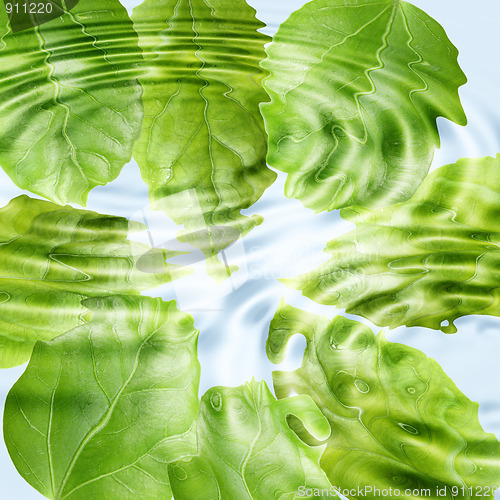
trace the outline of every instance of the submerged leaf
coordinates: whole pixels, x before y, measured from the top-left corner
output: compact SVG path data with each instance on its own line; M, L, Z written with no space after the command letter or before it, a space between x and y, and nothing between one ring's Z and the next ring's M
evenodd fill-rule
M85 205L90 189L115 179L125 163L131 159L133 144L139 135L143 114L138 66L142 59L135 32L126 10L118 0L108 0L104 3L96 0L81 0L69 12L40 26L16 33L11 32L5 8L0 7L0 66L3 72L0 81L0 165L17 185L59 203L74 202Z
M345 209L341 213L343 217L356 223L356 229L330 242L325 251L333 257L312 272L284 282L302 291L304 295L320 303L346 307L347 312L363 316L379 326L422 326L450 333L456 332L453 320L469 314L500 315L500 154L496 158L462 159L455 164L444 166L431 173L409 201L388 208L371 211L357 208Z
M146 297L113 297L90 299L85 304L95 313L92 321L49 342L37 342L27 369L8 394L4 416L4 436L11 457L20 474L36 489L50 499L87 500L91 499L120 500L154 500L171 498L167 463L196 448L193 427L198 405L199 366L196 350L198 332L194 329L192 317L178 311L173 301L168 303Z
M264 382L253 382L236 388L216 387L209 390L202 398L198 418L198 436L199 452L197 456L184 459L169 466L172 489L176 500L192 500L247 499L266 500L270 498L290 499L306 495L297 495L300 487L307 488L328 489L332 487L318 464L323 449L311 447L302 442L288 426L287 415L293 414L300 418L311 432L320 439L325 439L330 433L328 423L309 396L302 396L277 402Z
M332 429L321 463L331 482L342 489L361 488L368 498L376 497L373 488L398 490L401 494L410 489L404 498L493 498L493 487L500 485L500 444L493 434L485 434L478 421L478 406L463 395L435 361L416 349L387 341L382 334L375 336L368 326L339 316L332 320L299 310L282 303L271 323L267 347L268 357L274 362L281 362L290 337L301 332L307 341L302 367L294 372L273 372L276 395L281 399L293 394L310 395L328 419ZM302 438L314 444L314 440L296 420L295 427ZM363 498L363 495L353 494L349 498ZM420 497L412 491L420 490ZM452 494L453 486L458 493Z
M457 62L457 51L440 25L421 10L406 2L390 0L314 0L294 13L280 27L267 51L269 57L262 64L272 75L264 82L273 101L262 106L270 142L268 160L270 165L289 174L286 185L286 196L300 199L304 205L317 211L328 210L354 205L373 207L384 206L409 198L426 175L439 142L436 120L440 115L462 125L467 123L456 90L467 81Z
M185 224L181 239L201 249L208 260L209 270L217 280L228 276L232 269L225 269L216 257L217 253L262 222L259 216L244 216L239 212L252 206L275 179L276 175L266 167L267 138L258 105L268 97L261 84L265 74L258 64L265 56L264 45L270 38L256 30L265 26L255 18L255 11L242 0L147 0L133 11L133 19L146 60L146 73L140 80L144 89L145 118L141 137L134 150L134 156L149 187L151 200L155 208L164 210L178 224Z
M11 367L27 361L37 340L48 340L86 322L88 309L81 303L85 297L121 293L135 293L153 288L186 273L173 266L164 264L168 253L154 255L156 274L140 271L136 266L137 261L150 250L148 246L126 240L130 228L143 229L140 224L129 222L126 218L104 215L67 206L62 207L45 201L19 196L0 211L0 367Z

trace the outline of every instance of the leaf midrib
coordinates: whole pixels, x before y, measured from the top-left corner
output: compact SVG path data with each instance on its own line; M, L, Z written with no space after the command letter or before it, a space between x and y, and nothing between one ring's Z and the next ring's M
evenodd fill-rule
M57 500L63 500L68 495L61 496L64 491L65 486L78 459L88 442L107 425L118 402L129 383L131 382L139 366L139 358L142 350L152 336L156 334L161 327L160 326L147 336L140 344L134 360L133 368L129 376L116 395L108 408L96 425L86 434L80 443L67 469L55 498Z

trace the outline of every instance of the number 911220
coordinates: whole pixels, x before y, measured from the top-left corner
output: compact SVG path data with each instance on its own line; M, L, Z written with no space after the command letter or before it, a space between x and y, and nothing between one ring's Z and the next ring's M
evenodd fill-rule
M23 3L6 3L6 10L8 14L14 13L15 14L48 14L52 13L53 6L51 2L43 3L42 2L36 3L30 3L27 2Z

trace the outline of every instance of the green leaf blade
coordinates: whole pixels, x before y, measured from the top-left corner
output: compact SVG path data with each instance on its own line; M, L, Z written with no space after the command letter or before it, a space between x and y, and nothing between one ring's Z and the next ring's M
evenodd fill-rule
M143 116L142 91L137 79L142 58L132 24L124 7L116 0L107 2L106 6L93 0L81 0L71 11L43 25L13 34L4 9L0 13L0 61L5 75L0 80L2 99L0 106L0 164L16 185L61 204L75 202L85 206L88 192L96 186L105 184L116 178L124 165L131 159L133 144L138 137Z
M173 302L165 303L158 299L117 296L90 300L87 305L94 313L93 321L47 343L39 342L25 373L9 393L4 414L4 435L9 452L20 474L39 491L50 498L75 500L92 498L121 499L143 498L151 500L171 495L168 478L167 463L177 457L177 449L194 452L196 445L191 431L198 406L199 365L196 354L197 333L190 316L179 312Z
M376 336L366 325L338 316L331 320L304 312L282 303L271 323L267 349L270 360L279 361L291 336L306 330L307 345L301 368L293 372L273 372L276 395L283 402L292 394L310 395L327 418L333 428L320 463L331 483L342 489L373 488L399 490L402 495L406 490L429 490L428 498L450 497L450 488L457 486L459 498L493 497L492 489L500 483L500 444L493 434L484 433L478 419L478 405L465 397L436 362L420 351L404 345L388 342L381 333ZM309 444L318 444L296 421L294 429ZM472 488L472 495L462 491L461 487ZM351 498L363 498L356 494Z
M296 498L300 488L329 490L331 486L318 465L322 449L306 446L289 428L286 418L290 413L298 416L317 437L326 438L330 432L328 423L308 396L293 398L286 401L276 401L264 382L253 381L237 388L221 387L212 388L202 397L198 419L198 432L199 454L193 457L187 457L169 466L172 487L175 498L181 500L196 498L200 500L227 498L250 499L281 498Z
M458 53L439 24L417 8L405 2L384 0L367 2L314 0L295 12L282 24L267 51L268 57L262 64L272 75L264 81L272 102L261 105L270 142L268 160L270 165L287 173L286 195L301 200L304 205L317 211L330 210L355 205L371 207L386 206L409 198L426 175L439 142L436 120L440 115L462 125L467 123L456 90L467 81L457 63Z
M166 264L163 254L157 253L151 257L151 272L139 270L138 265L149 250L149 246L127 240L128 229L135 226L125 218L104 215L89 211L75 209L69 206L62 207L49 202L21 196L16 198L0 211L0 367L16 366L28 360L33 346L37 340L48 340L86 322L88 318L88 310L81 301L88 297L120 293L137 294L184 275L188 271Z
M450 333L457 331L453 323L459 317L475 314L498 316L500 297L498 283L500 266L498 208L500 201L500 154L496 158L464 159L436 170L428 176L412 198L406 202L378 210L364 210L354 207L341 211L343 217L356 223L356 229L331 241L325 250L332 258L313 271L285 282L316 302L345 307L347 312L360 315L380 326L421 326Z
M153 206L163 210L179 224L185 225L179 238L202 250L216 279L228 277L216 257L219 252L263 221L259 216L243 216L240 210L250 208L274 181L277 175L266 167L267 139L259 106L268 97L261 84L265 73L258 64L265 56L263 45L270 39L256 30L264 26L255 17L255 11L242 0L234 2L197 0L187 1L148 0L133 11L134 25L139 35L139 41L145 53L145 74L140 80L144 88L145 118L141 137L134 150L134 157L140 166L142 176L148 185ZM226 235L221 238L216 233L221 230Z

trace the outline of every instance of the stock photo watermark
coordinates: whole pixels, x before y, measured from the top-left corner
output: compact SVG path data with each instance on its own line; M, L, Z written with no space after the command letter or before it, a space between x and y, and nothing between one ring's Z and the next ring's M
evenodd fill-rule
M461 486L438 486L431 488L378 488L374 486L366 485L353 488L342 488L334 486L327 489L311 488L304 486L299 487L297 493L297 497L336 497L341 494L346 497L367 498L391 498L396 497L405 498L431 498L435 497L452 498L477 497L487 497L494 496L499 490L500 486L477 486L473 487Z

